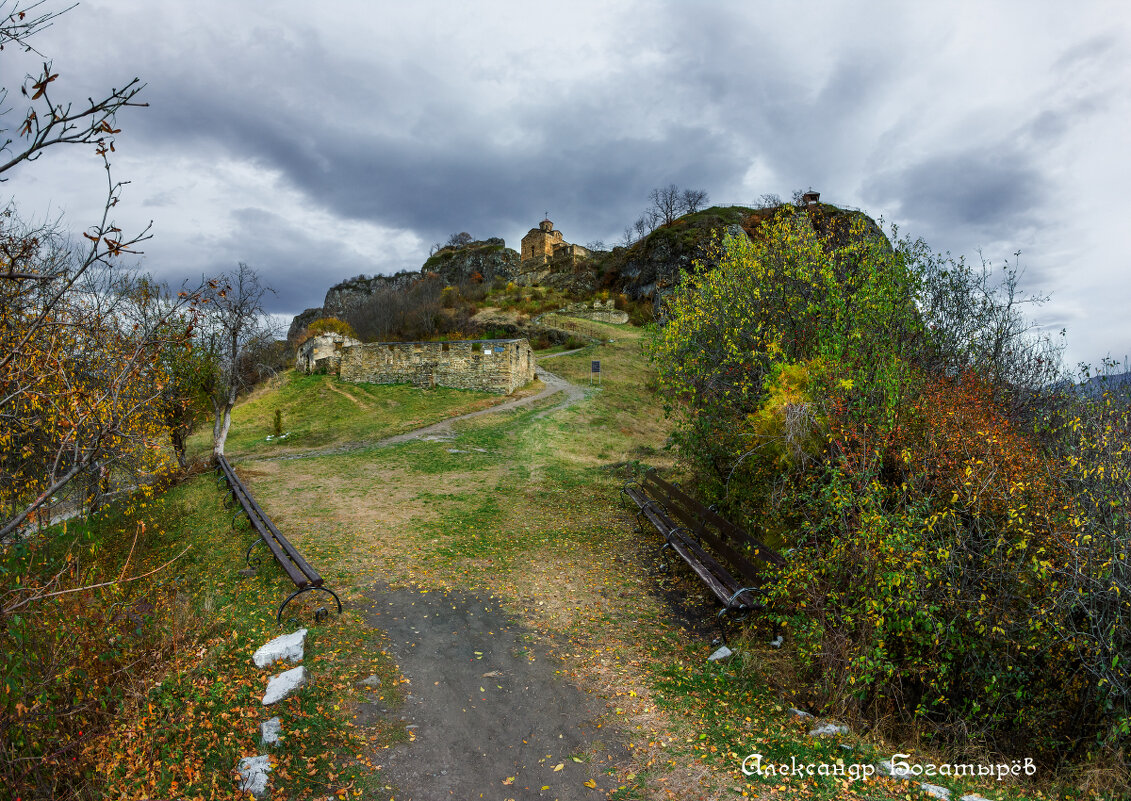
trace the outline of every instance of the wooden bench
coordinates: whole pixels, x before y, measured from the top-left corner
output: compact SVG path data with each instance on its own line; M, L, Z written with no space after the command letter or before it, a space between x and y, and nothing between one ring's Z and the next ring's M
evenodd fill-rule
M646 521L665 538L664 550L669 548L680 556L723 605L717 620L726 640L722 622L724 615L741 616L762 608L760 587L767 581L767 574L786 565L784 558L771 548L690 496L677 486L661 479L654 470L649 470L640 481L631 480L624 485L622 493L636 508L637 525L643 528Z
M290 602L303 593L314 591L326 592L336 600L338 614L342 612L342 604L336 593L324 586L324 580L279 530L254 499L223 455L217 457L217 467L223 481L227 483L231 500L239 505L240 509L246 516L259 537L251 543L245 556L245 563L250 567L259 565L259 558L252 559L251 554L257 544L265 544L278 564L282 567L297 589L282 602L277 614L277 622L281 623L283 611ZM320 610L322 614L315 614L319 621L326 610Z

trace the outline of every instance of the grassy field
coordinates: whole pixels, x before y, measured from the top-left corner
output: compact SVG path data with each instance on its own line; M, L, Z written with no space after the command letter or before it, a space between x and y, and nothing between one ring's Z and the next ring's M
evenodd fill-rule
M482 392L441 388L423 392L409 385L379 385L347 383L326 375L309 375L288 371L257 390L233 410L233 420L225 452L232 458L294 453L314 448L330 448L379 439L433 423L451 416L487 407L503 401L505 397ZM211 429L207 427L197 431L190 440L190 452L200 454L210 449ZM282 437L274 438L276 410L281 411Z
M739 655L725 663L709 663L714 605L688 570L661 571L656 534L636 532L618 497L625 478L650 466L673 469L665 444L669 430L641 348L642 332L632 327L582 323L601 343L546 361L544 367L586 388L585 398L562 410L554 399L453 424L454 438L373 446L383 437L500 400L467 392L342 384L325 377L287 375L237 407L228 451L256 498L347 605L344 615L312 626L313 598L294 608L294 617L312 629L305 663L315 679L308 691L282 704L285 736L272 782L278 797L400 798L381 776L381 751L413 736L395 724L359 725L353 718L365 693L358 680L374 673L382 678L382 702L395 708L403 681L379 630L367 628L358 612L374 584L481 591L500 599L557 661L555 670L605 702L601 726L624 744L628 756L609 776L617 799L848 798L928 799L920 789L890 778L855 783L836 776L750 777L740 771L744 756L758 752L777 762L872 764L902 751L924 762L985 754L939 755L915 744L889 744L855 734L809 737L813 721L793 716L788 647L771 649L769 627L754 624L733 644ZM233 533L212 474L184 482L157 501L114 522L120 559L107 561L105 575L121 569L125 539L137 520L148 520L151 534L130 567L137 574L185 553L155 580L128 585L124 604L144 597L155 605L145 637L166 643L160 674L148 672L120 690L114 728L84 748L85 759L110 797L235 798L231 770L240 757L260 753L255 739L265 676L251 665L250 652L275 634L274 609L292 588L270 560L250 579L236 576L252 536L244 527ZM934 783L993 798L1047 798L1031 785L956 783L937 778ZM281 444L265 442L277 407L291 436ZM347 444L351 450L293 459L278 458ZM601 384L590 384L592 360L601 360Z

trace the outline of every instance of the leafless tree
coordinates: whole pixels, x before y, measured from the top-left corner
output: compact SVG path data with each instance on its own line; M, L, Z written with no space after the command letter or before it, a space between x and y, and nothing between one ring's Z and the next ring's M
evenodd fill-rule
M703 190L693 189L688 188L682 191L680 198L680 207L684 213L695 213L705 206L709 198L707 192Z
M635 233L635 239L639 240L646 236L654 230L656 226L655 222L657 218L652 210L649 210L633 223L633 229Z
M257 271L241 261L236 269L208 282L204 295L205 306L203 343L214 363L214 372L206 389L214 412L213 433L213 455L222 456L231 423L231 413L240 392L249 388L256 378L253 356L256 351L267 346L273 338L275 331L263 307L264 296L273 290L263 285Z
M679 216L681 208L681 193L679 188L673 183L664 188L653 189L650 193L649 198L652 202L651 210L654 211L661 224L670 224Z
M444 246L450 247L461 247L470 244L473 240L471 234L467 232L452 233Z
M26 76L21 87L21 96L27 99L26 110L11 119L21 120L18 133L12 134L8 128L0 127L0 176L22 162L35 160L43 150L57 144L94 144L103 154L114 151L113 136L120 132L113 125L116 113L127 107L146 106L135 99L145 86L135 76L120 89L114 88L100 100L89 99L77 107L71 102L57 102L52 93L52 86L59 78L50 60L45 60L38 74ZM41 56L29 42L33 36L51 25L54 20L68 9L57 11L40 11L43 2L34 2L23 7L17 2L5 10L6 2L0 2L0 16L7 9L7 14L0 18L0 51L7 45L14 45ZM0 124L13 109L8 106L8 89L0 86ZM23 141L18 146L13 136Z

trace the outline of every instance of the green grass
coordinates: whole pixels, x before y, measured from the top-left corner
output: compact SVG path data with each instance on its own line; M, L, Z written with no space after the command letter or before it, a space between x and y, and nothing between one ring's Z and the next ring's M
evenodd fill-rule
M405 738L404 728L386 724L366 732L351 725L350 710L371 691L357 682L373 673L382 678L382 703L397 704L399 678L384 641L349 609L349 588L327 582L345 596L347 612L314 626L312 610L322 604L332 609L328 596L308 593L289 605L286 614L310 629L304 661L311 680L301 693L268 709L259 702L269 676L284 668L258 670L250 656L263 642L297 627L296 623L275 624L276 609L295 588L268 555L254 576L239 578L246 548L255 539L240 516L234 529L214 474L204 474L173 488L154 501L141 495L84 526L57 533L34 553L44 571L70 559L83 564L83 583L92 585L118 578L127 580L47 602L38 608L39 638L60 636L71 648L68 673L54 676L56 690L88 704L60 721L79 730L55 732L56 745L75 737L83 746L81 760L51 770L86 797L236 797L232 770L241 758L265 752L258 741L258 723L277 714L284 721L281 744L268 751L277 759L271 782L278 798L320 798L344 788L370 790L382 785L365 755L374 742L387 744ZM77 627L72 635L45 625L56 611ZM6 552L4 558L27 558L26 549ZM139 614L119 622L120 613L134 608ZM7 666L7 679L27 675Z
M642 353L640 329L587 322L578 324L603 342L546 362L544 367L586 388L586 396L570 408L541 415L558 401L458 423L452 441L419 441L240 468L257 499L333 587L358 600L374 580L478 589L494 592L561 661L561 673L610 701L602 720L633 752L632 765L616 777L615 799L656 797L927 798L920 790L892 781L843 783L832 777L768 779L741 774L742 757L758 752L775 761L875 763L896 753L874 738L857 735L809 738L813 722L790 715L787 697L788 654L768 649L764 630L739 643L739 656L723 664L709 663L706 637L682 630L660 590L691 600L705 592L686 570L658 576L652 570L659 539L635 532L616 500L626 470L671 465L660 401L648 387L653 372ZM124 710L116 732L120 748L104 750L103 773L115 795L208 796L242 756L260 753L254 739L264 678L249 662L253 648L275 635L274 610L291 586L270 560L252 579L235 578L251 534L232 532L210 475L172 490L150 514L156 535L143 563L158 564L192 545L163 587L178 602L192 635L157 686L150 682ZM346 715L365 694L356 681L374 672L382 678L383 704L398 704L400 677L379 635L349 612L311 631L306 664L316 679L306 692L282 706L285 736L272 782L279 797L325 796L342 787L368 792L384 786ZM278 407L301 448L370 441L462 410L482 398L402 387L330 384L331 378L287 375L279 385L238 407L229 451L267 457L282 447L262 444ZM1023 786L956 784L937 777L930 782L993 798L1044 798ZM390 744L408 736L397 724L379 724L376 744ZM591 360L602 362L602 383L589 387ZM158 759L159 769L144 773L140 756ZM314 599L295 615L308 622ZM367 405L365 410L329 386Z
M436 422L448 417L501 402L505 397L480 392L439 387L427 391L408 385L381 385L348 383L326 375L308 375L289 371L267 388L259 390L233 410L233 420L225 451L232 458L264 456L375 440ZM190 439L190 450L201 454L210 448L211 430L205 426ZM274 433L275 410L281 410L284 438L268 440Z

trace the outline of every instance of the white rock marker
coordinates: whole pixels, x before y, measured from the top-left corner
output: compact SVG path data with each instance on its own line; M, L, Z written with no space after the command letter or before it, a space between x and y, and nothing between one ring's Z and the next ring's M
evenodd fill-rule
M269 681L268 686L261 703L265 706L273 704L284 699L304 685L306 681L305 667L300 666L272 677Z
M733 655L733 651L724 644L708 657L708 661L719 661L724 660Z
M920 783L920 787L928 794L943 801L949 801L952 792L947 788L937 785L926 783Z
M261 669L269 666L279 660L285 660L294 663L301 662L304 655L304 643L307 632L305 627L295 632L274 638L256 651L253 656L253 660L256 666Z
M848 727L828 723L812 729L809 733L809 736L817 737L831 735L847 734L849 730Z
M279 736L281 732L281 719L278 717L274 717L266 721L263 721L260 725L260 729L261 739L264 745L276 745L279 740Z
M267 794L268 774L271 770L270 758L267 754L258 756L243 758L239 763L237 769L241 777L239 789L242 792L251 792L255 798L264 798Z

